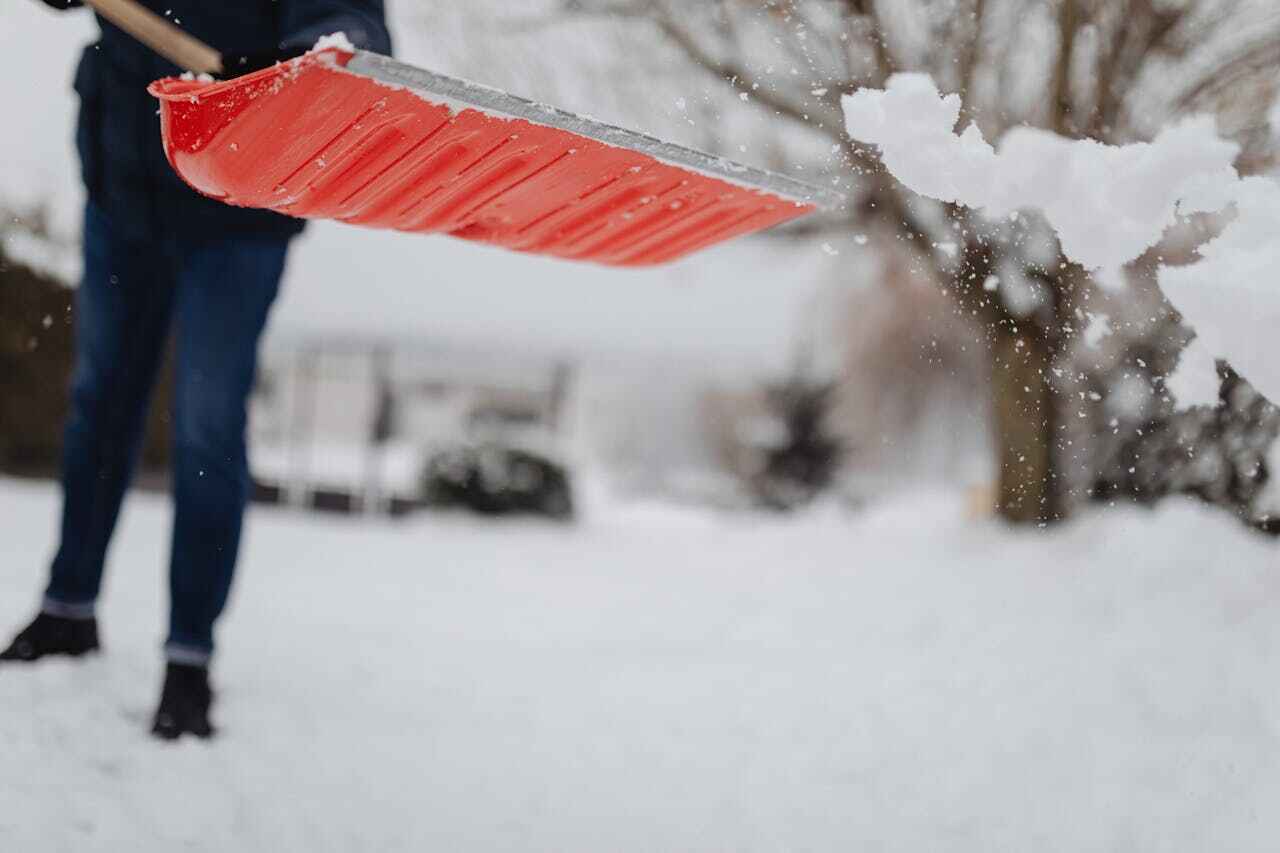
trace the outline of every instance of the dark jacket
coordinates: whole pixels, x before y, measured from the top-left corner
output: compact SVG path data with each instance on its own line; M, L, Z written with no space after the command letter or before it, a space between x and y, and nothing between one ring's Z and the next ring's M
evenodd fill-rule
M81 100L77 142L89 197L120 230L142 238L163 228L184 234L217 237L242 234L285 236L301 231L303 222L266 211L237 208L200 196L179 179L163 155L156 101L145 90L152 80L179 73L179 69L100 17L102 40L86 48L74 83ZM381 0L144 0L143 4L224 53L265 54L282 49L306 47L323 35L343 30L357 47L390 54L390 39Z

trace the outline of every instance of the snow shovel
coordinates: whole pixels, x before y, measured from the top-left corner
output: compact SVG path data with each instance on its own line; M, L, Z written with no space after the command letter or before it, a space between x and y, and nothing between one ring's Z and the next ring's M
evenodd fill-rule
M229 81L169 77L151 84L150 92L159 99L165 150L172 167L197 191L230 204L406 232L441 233L521 251L620 266L660 265L713 245L844 203L840 194L555 109L476 84L413 67L381 55L355 49L335 37L301 57ZM221 55L131 0L88 0L90 6L175 63L200 75L221 72Z

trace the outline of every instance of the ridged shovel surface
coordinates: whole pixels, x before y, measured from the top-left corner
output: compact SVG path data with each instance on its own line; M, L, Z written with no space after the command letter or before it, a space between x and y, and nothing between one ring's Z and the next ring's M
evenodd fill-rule
M778 225L842 199L803 184L559 111L480 86L407 66L376 54L328 49L229 82L209 83L173 78L155 82L150 90L160 101L165 150L175 170L198 191L230 204L408 232L443 233L522 251L621 266L661 264L732 238Z

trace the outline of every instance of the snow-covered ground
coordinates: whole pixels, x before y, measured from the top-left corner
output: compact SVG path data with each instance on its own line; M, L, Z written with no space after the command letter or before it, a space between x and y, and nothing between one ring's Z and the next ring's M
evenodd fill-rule
M787 521L696 513L655 506L599 506L577 527L532 523L493 525L450 515L382 525L266 511L255 514L218 664L220 740L159 745L143 733L157 685L167 507L161 497L132 497L116 547L103 613L106 655L89 662L0 671L0 851L210 850L538 850L1265 851L1280 837L1280 551L1220 515L1174 500L1155 514L1116 508L1049 533L1012 533L964 518L963 499L946 493L906 495L863 516L819 511ZM51 485L1 481L0 624L14 626L28 615L51 543L58 495Z

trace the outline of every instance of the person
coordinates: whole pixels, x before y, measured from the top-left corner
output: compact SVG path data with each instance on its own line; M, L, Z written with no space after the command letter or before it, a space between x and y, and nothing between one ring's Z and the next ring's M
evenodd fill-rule
M85 49L74 81L80 100L77 142L88 199L84 215L83 279L75 297L76 357L63 452L61 538L38 614L0 655L2 661L30 662L53 655L78 657L100 649L96 611L107 550L139 450L149 398L172 332L174 359L172 486L174 508L169 571L170 612L164 681L151 731L161 738L211 735L209 665L214 649L214 627L226 604L235 568L249 486L245 435L247 402L256 370L258 343L279 288L290 240L303 230L303 222L266 211L235 208L196 194L172 171L164 155L155 101L145 92L149 82L180 71L99 16L101 40ZM302 53L321 36L342 31L358 47L390 53L383 0L144 0L143 4L210 45L237 48L223 54L229 77ZM43 0L59 10L79 5L78 0Z

